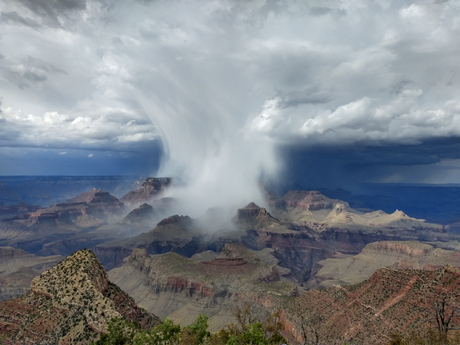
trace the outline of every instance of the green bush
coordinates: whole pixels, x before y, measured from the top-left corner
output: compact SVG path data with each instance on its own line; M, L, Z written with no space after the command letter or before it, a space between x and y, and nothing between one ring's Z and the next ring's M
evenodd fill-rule
M149 332L140 329L140 326L136 323L131 323L121 319L113 319L109 324L108 329L108 333L101 335L100 339L92 344L97 345L198 345L202 344L211 345L276 345L286 343L285 339L279 334L280 329L279 316L279 312L273 314L263 322L256 322L242 325L239 327L233 324L222 330L213 334L208 333L208 316L200 314L194 322L190 325L181 329L180 325L176 324L167 318L163 319L161 324L154 327Z
M166 318L165 317L160 325L154 327L150 332L142 331L137 334L134 338L133 343L135 345L152 344L162 344L166 345L179 343L178 342L180 338L181 330L180 325L176 324L172 321Z

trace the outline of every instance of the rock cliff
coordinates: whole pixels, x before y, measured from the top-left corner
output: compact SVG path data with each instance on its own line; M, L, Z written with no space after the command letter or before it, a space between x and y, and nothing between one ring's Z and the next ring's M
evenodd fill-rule
M338 253L331 257L318 262L312 273L311 278L308 282L307 286L311 288L322 288L329 287L336 284L340 285L357 283L369 278L374 272L383 267L406 268L432 270L438 269L447 264L460 267L460 252L458 251L436 248L432 245L423 243L416 241L383 241L369 244L365 246L360 254L354 256Z
M167 316L183 325L190 324L201 312L209 316L210 330L214 331L222 328L230 322L235 322L231 312L237 304L273 294L285 296L292 296L297 295L297 287L282 277L290 271L277 266L277 260L273 256L271 250L267 249L261 252L249 250L240 244L227 244L221 253L210 253L190 258L186 258L174 253L167 253L160 256L149 256L144 249L135 249L122 267L113 269L109 273L109 277L132 295L139 304L145 307L149 311L163 317Z
M121 265L124 258L128 256L134 248L145 248L149 254L161 254L169 252L174 252L189 257L198 252L206 250L206 242L203 240L204 236L198 223L189 217L175 215L164 219L158 223L156 227L150 231L131 238L115 241L108 242L95 246L94 251L103 264L108 270Z
M157 197L163 192L165 191L167 187L171 185L172 179L170 178L147 178L142 184L139 189L129 192L121 197L120 200L124 203L132 207L137 207L143 203L148 202Z

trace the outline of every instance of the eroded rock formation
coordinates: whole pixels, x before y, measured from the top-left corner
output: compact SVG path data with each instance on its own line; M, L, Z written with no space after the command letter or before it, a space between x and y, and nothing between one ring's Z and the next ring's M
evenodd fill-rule
M138 307L130 297L115 285L109 282L107 274L93 253L88 250L81 250L71 255L54 267L33 279L30 288L30 292L19 298L0 303L0 333L6 334L5 344L35 344L45 342L56 342L64 344L88 344L98 338L100 334L107 331L108 322L115 317L121 317L131 321L135 321L144 327L148 328L158 323L159 319Z

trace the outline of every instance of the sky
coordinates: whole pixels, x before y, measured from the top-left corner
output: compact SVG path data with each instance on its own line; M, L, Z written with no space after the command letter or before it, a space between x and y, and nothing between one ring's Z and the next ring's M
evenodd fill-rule
M190 186L188 203L202 193L203 200L215 194L221 202L246 194L251 200L260 177L280 183L297 183L308 187L349 188L363 182L419 183L460 183L460 1L320 0L189 1L183 0L7 0L0 3L0 175L150 175L179 177Z

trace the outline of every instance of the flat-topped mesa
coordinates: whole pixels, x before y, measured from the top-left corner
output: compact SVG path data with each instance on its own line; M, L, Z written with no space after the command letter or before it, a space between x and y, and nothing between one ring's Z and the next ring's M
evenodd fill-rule
M417 241L382 241L368 244L363 248L362 253L365 254L379 253L396 254L404 254L408 255L412 257L421 257L426 255L434 249L431 245L422 243Z
M283 198L289 208L297 208L297 207L312 211L315 211L325 209L332 209L335 204L338 200L331 199L325 196L318 191L314 190L312 191L297 190L293 191L290 191L283 196ZM343 203L349 205L345 202L341 202Z
M256 205L255 203L251 202L246 206L237 210L237 220L239 221L258 220L264 220L273 219L273 218L267 210Z

